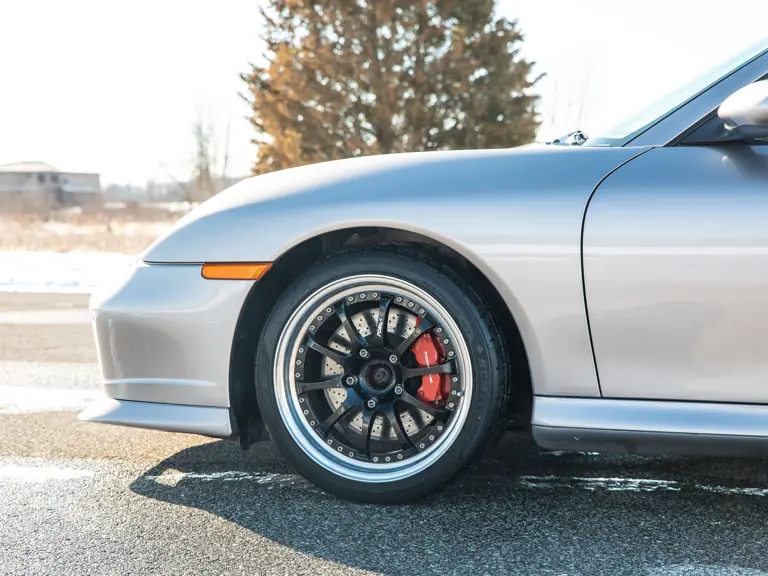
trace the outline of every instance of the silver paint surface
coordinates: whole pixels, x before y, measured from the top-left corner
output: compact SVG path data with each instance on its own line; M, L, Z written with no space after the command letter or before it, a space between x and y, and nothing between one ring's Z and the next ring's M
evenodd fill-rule
M105 393L113 399L220 407L229 407L229 364L236 323L244 301L253 283L248 281L212 281L202 278L200 265L177 266L137 264L126 270L126 276L109 286L104 286L92 295L90 304Z
M607 397L642 398L759 403L768 402L768 174L768 147L735 144L715 147L680 147L655 149L632 161L607 179L596 192L587 211L584 238L584 274L589 317L602 392Z
M78 415L78 419L83 421L118 425L183 433L191 433L223 438L230 437L233 433L229 409L223 408L179 405L119 400L105 397L95 402Z

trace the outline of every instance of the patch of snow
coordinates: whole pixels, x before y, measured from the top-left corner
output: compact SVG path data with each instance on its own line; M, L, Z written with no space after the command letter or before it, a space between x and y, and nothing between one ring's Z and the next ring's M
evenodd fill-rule
M25 292L43 292L90 293L100 284L108 280L113 274L118 273L135 261L138 256L112 253L88 252L66 252L0 251L0 291Z

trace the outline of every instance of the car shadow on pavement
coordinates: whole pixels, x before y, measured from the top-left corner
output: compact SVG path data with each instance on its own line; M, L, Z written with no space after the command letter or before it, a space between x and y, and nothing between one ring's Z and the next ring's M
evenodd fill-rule
M169 503L205 510L292 549L350 567L388 574L460 573L623 574L726 574L755 576L768 573L766 518L768 514L768 460L618 456L542 452L526 437L508 435L482 463L438 494L413 505L379 506L350 503L325 494L294 474L268 441L242 451L235 442L219 441L185 449L148 470L130 485L136 494Z

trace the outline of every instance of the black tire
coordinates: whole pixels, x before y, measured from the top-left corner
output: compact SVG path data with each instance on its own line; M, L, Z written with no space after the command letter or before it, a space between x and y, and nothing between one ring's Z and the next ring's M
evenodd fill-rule
M472 463L497 439L503 428L511 384L508 378L505 344L491 313L473 289L456 274L430 260L420 259L411 253L376 250L366 250L328 257L299 276L284 292L276 303L265 325L256 357L256 393L262 417L273 440L289 464L308 480L327 492L352 501L374 503L404 503L432 494ZM337 281L363 274L378 274L403 280L429 294L447 310L462 334L471 357L473 389L465 419L449 446L437 460L415 475L389 482L367 482L343 477L317 463L292 435L280 413L273 370L280 337L296 308L319 289Z

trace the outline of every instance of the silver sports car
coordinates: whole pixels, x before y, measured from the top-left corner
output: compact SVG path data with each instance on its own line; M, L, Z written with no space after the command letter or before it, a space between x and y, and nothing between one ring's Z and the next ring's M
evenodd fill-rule
M768 41L732 59L604 134L575 133L550 143L513 149L397 154L309 165L245 180L198 207L90 299L105 396L81 414L83 420L239 439L243 447L270 436L293 467L326 491L361 502L403 502L431 493L475 461L507 426L530 427L537 444L549 449L651 453L768 454Z

